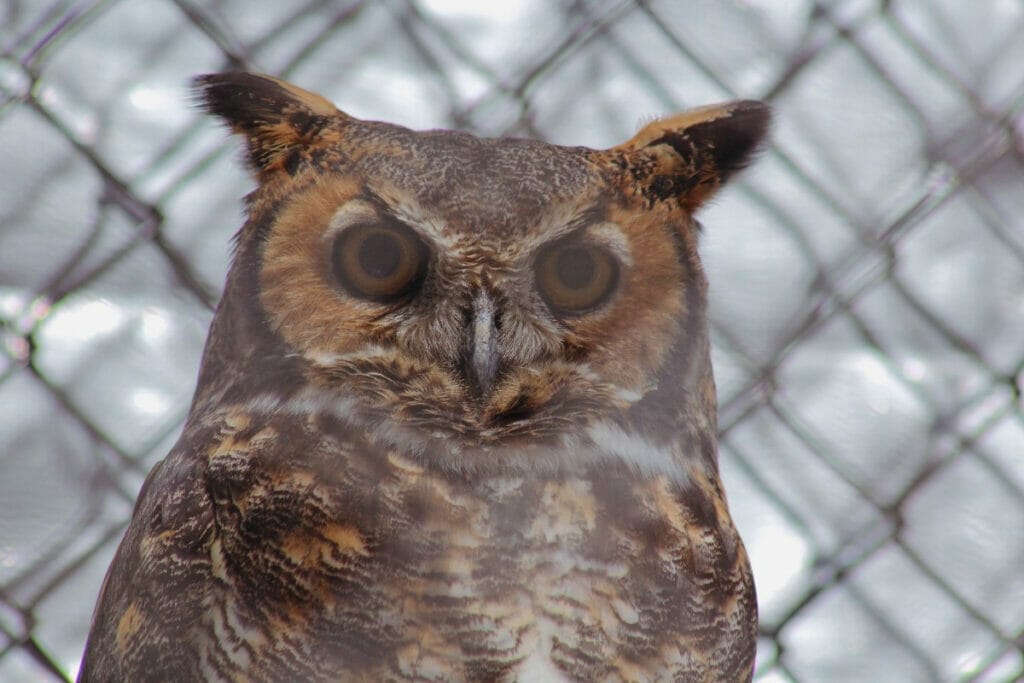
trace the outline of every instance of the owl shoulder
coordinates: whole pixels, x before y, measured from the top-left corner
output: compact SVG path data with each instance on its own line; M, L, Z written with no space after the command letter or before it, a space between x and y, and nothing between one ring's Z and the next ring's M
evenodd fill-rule
M193 440L184 435L168 456L150 471L139 494L128 530L105 577L86 648L79 680L172 679L187 675L196 664L189 636L200 620L205 596L211 585L209 544L213 536L213 511L204 480L204 462Z

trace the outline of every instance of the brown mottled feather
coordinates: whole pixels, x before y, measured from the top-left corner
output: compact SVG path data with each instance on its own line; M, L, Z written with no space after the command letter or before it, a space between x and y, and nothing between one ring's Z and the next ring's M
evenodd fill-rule
M211 328L192 409L179 444L150 474L101 593L81 670L81 680L412 680L744 681L753 673L757 605L748 560L728 512L717 470L714 391L705 318L705 288L692 213L747 162L765 134L769 114L762 104L741 101L654 121L623 146L601 151L433 130L425 133L349 117L318 96L278 80L251 74L222 74L196 80L203 104L245 137L257 180L224 295ZM413 296L386 302L353 295L333 276L332 246L345 231L368 225L403 225L425 243L431 259ZM601 246L621 271L612 294L592 310L560 317L538 292L537 259L552 245L574 240ZM485 331L491 367L477 364Z

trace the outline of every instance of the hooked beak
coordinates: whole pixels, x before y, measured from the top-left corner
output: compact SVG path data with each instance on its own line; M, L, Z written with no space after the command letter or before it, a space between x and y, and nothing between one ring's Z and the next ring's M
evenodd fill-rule
M471 320L466 332L466 344L464 365L467 377L477 388L482 396L488 395L497 374L499 359L495 314L496 310L495 303L486 290L481 289L473 300Z

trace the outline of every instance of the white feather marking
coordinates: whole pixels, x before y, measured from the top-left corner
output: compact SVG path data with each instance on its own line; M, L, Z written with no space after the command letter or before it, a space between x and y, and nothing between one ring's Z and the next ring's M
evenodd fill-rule
M614 253L625 266L632 266L633 262L628 240L619 225L610 221L605 221L588 226L586 230L587 235L607 248Z
M434 244L443 246L450 249L458 243L460 236L457 232L449 231L446 222L440 215L434 214L421 206L411 194L399 190L391 185L374 187L375 194L386 202L392 214L405 224L416 230Z
M378 218L378 212L371 203L356 199L347 202L340 207L331 218L328 230L324 236L326 238L349 226L362 221L371 220Z
M517 671L517 680L526 683L562 683L570 680L562 671L558 669L550 659L550 643L547 648L548 656L537 649L523 660Z
M627 405L631 405L641 400L653 387L642 390L636 390L621 388L616 391L615 396L620 400Z
M586 433L604 456L609 460L626 463L638 474L647 477L666 476L675 481L681 481L688 478L686 472L671 450L651 443L641 436L624 431L616 425L606 422L600 422L587 427Z
M434 464L447 468L457 469L474 466L485 472L488 463L508 465L513 463L524 470L537 472L576 471L600 463L624 463L637 475L646 478L664 476L674 481L687 481L689 477L678 456L671 448L652 443L641 435L626 431L610 421L597 422L584 428L582 436L566 433L559 443L548 447L531 449L521 446L510 447L500 446L476 447L470 443L450 438L444 431L434 434L375 416L361 409L357 400L329 390L307 387L286 400L267 394L254 397L246 405L249 412L255 414L270 414L280 412L297 415L328 414L361 431L369 438L388 448L394 448L422 463L439 441L444 443L443 458Z
M278 396L271 394L262 394L254 397L245 404L246 412L253 414L267 414L275 412L281 406L281 400Z

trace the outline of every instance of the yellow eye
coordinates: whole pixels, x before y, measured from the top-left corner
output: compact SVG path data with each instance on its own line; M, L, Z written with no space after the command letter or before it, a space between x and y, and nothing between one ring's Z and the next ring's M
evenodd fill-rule
M333 268L335 276L344 287L357 296L380 301L393 301L412 293L421 284L426 271L428 252L426 245L409 229L399 224L377 223L355 225L345 230L336 238L333 249Z
M619 271L617 261L605 250L593 245L572 242L553 245L541 253L536 265L536 280L539 292L554 314L561 317L569 317L589 312L607 301L618 283Z

